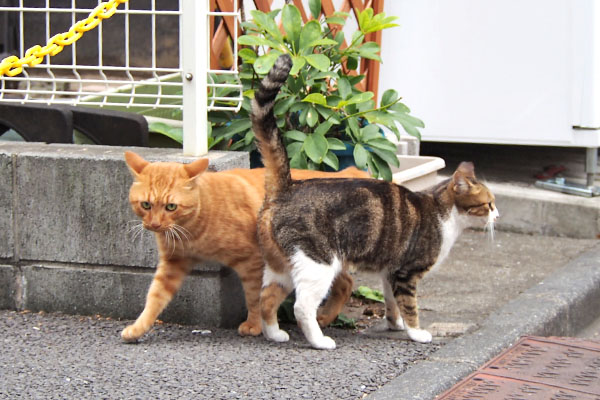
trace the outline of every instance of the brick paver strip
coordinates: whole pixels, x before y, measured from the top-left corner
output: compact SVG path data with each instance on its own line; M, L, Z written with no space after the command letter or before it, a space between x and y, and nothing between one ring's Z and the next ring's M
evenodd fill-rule
M543 337L528 336L522 338L515 344L439 397L440 400L490 399L558 399L564 400L575 399L587 399L600 400L600 342L575 338Z

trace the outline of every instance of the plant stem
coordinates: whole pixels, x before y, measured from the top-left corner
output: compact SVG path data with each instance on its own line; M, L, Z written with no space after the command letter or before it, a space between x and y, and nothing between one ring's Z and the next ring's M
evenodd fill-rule
M401 98L398 98L398 99L388 105L376 108L365 111L359 112L352 114L348 115L341 120L341 121L345 121L349 118L356 116L361 116L367 113L375 111L380 111L385 110L390 107L392 106L401 100Z

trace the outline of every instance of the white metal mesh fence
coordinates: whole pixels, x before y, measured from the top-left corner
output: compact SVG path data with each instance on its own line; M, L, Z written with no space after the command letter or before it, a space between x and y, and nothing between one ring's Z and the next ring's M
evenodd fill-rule
M116 13L54 57L47 56L37 67L25 67L22 74L14 77L4 76L0 78L0 101L7 102L83 105L139 112L146 115L169 117L180 115L186 103L188 112L183 111L184 125L184 151L191 154L206 153L206 111L216 109L239 109L242 96L235 62L230 70L209 70L210 47L209 16L220 18L233 16L235 26L232 45L233 59L237 59L236 49L238 13L208 12L208 0L130 0L119 7ZM43 46L55 34L66 31L79 20L86 18L101 1L97 0L0 0L0 51L2 58L8 55L24 56L28 48L38 44ZM193 76L194 90L185 89ZM196 143L186 150L186 141ZM232 10L237 10L236 0Z

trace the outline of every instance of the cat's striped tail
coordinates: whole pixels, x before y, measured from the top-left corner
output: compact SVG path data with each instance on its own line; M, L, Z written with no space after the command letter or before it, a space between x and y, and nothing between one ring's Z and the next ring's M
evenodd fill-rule
M290 167L286 150L274 116L273 109L275 99L288 76L293 62L288 54L280 55L269 73L261 82L252 102L252 126L265 169L266 200L274 199L280 191L287 189L291 181Z

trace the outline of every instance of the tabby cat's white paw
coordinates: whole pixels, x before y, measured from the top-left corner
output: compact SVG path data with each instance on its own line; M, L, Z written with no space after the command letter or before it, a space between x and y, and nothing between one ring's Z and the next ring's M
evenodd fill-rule
M421 329L408 328L407 331L409 338L413 340L414 341L422 343L428 343L432 341L432 336L428 331Z
M336 344L334 340L331 338L327 336L323 336L322 338L311 343L312 346L317 349L326 350L332 350L336 348Z
M271 341L278 342L285 342L289 341L289 337L288 333L282 330L276 325L268 326L270 325L263 324L263 333L266 338Z
M394 321L390 319L387 319L387 324L389 329L395 331L400 331L405 329L404 321L403 321L402 317L398 317L398 319Z

